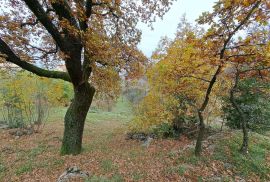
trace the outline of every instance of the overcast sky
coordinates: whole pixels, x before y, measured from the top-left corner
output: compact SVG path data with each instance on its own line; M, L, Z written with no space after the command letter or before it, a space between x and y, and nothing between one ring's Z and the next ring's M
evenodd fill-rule
M141 24L140 23L139 27L142 31L142 39L140 45L139 43L139 47L149 58L155 49L156 48L159 41L162 36L167 36L170 38L174 38L177 26L183 14L186 14L186 18L191 22L194 22L199 16L202 12L207 11L211 11L213 5L216 0L177 0L173 5L168 13L164 16L163 20L159 20L153 24L154 26L154 30L152 31L147 25Z

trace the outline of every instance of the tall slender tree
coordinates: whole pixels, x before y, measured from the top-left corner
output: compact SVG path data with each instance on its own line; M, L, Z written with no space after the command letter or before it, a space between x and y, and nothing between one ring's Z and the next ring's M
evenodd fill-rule
M263 26L267 24L267 20L270 16L269 11L270 5L268 1L264 0L247 0L243 1L227 0L219 0L215 5L212 13L205 13L197 20L201 24L209 24L210 26L205 38L211 40L216 46L214 53L219 61L217 68L210 81L208 87L206 91L205 96L200 108L198 110L199 122L200 128L196 144L195 151L195 155L200 156L202 149L202 143L205 131L205 125L204 121L203 114L209 102L210 96L212 92L214 86L219 75L220 75L225 64L229 59L236 57L240 57L247 56L241 54L236 55L232 55L230 50L231 46L238 43L237 37L241 31L246 32L247 28L253 24L258 23ZM249 52L249 54L254 54L253 52Z

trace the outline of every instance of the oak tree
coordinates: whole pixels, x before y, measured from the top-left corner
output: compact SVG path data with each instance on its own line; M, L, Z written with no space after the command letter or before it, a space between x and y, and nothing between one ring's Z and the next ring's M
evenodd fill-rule
M85 119L95 93L94 80L102 80L100 72L104 70L108 72L118 72L125 68L131 69L130 65L139 60L137 55L136 46L140 39L141 32L135 27L139 21L152 23L158 17L163 16L168 10L172 0L165 0L153 1L143 0L139 1L133 0L3 0L0 6L0 57L1 62L13 63L22 68L43 77L61 79L72 83L74 91L74 98L65 115L65 126L63 140L61 150L61 154L79 154L81 151L82 141ZM66 71L57 71L52 69L57 65L65 63ZM96 72L99 77L95 77ZM144 57L141 61L145 61ZM95 79L91 81L94 76Z
M207 106L214 86L219 75L220 75L225 64L228 59L235 57L239 57L246 56L241 54L237 55L231 54L230 49L232 45L238 44L238 39L236 39L240 31L245 32L250 25L257 23L264 26L267 22L269 17L269 2L265 0L247 0L243 1L227 0L218 0L213 8L213 12L209 13L210 12L203 13L202 16L197 20L201 24L206 24L211 25L205 37L207 41L207 39L212 41L215 45L217 49L213 49L213 54L219 61L216 69L208 85L208 87L205 93L205 97L198 111L198 114L200 122L200 129L197 140L195 149L195 153L197 156L201 154L202 148L202 141L204 136L205 130L205 125L204 121L203 114ZM252 52L247 54L253 54Z

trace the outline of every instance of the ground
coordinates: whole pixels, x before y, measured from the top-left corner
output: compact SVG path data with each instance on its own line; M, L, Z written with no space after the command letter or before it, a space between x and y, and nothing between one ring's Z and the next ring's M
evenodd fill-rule
M237 131L226 131L215 133L207 139L204 145L204 152L202 157L198 158L193 156L194 144L194 140L188 138L183 136L178 139L157 139L152 142L148 148L142 146L141 141L126 140L127 124L131 117L130 107L124 102L120 102L116 108L111 112L90 111L85 128L83 143L83 151L81 155L75 156L60 156L59 151L61 144L61 139L63 132L63 115L66 108L56 109L51 111L52 114L41 133L16 138L10 135L8 130L0 130L0 181L7 182L19 181L22 182L53 182L69 167L76 166L83 170L91 173L91 178L82 180L87 182L96 181L111 181L115 182L122 181L235 181L270 181L270 150L269 137L257 134L252 134L252 138L249 156L243 156L238 153L241 139L241 132Z

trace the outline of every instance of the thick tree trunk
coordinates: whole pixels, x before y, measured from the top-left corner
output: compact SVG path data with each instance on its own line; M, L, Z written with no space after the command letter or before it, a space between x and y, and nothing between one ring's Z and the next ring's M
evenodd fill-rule
M248 131L246 121L242 121L242 125L243 137L243 141L240 151L242 154L248 154Z
M196 143L195 150L195 154L196 156L200 156L200 155L202 151L202 143L205 131L205 125L202 113L201 111L198 111L199 121L200 119L199 127L199 131Z
M61 155L67 155L71 154L76 155L80 153L82 148L82 139L85 121L88 112L95 92L95 88L91 87L89 83L86 82L74 88L74 98L71 104L66 113L65 118L65 126L64 133L61 150Z

